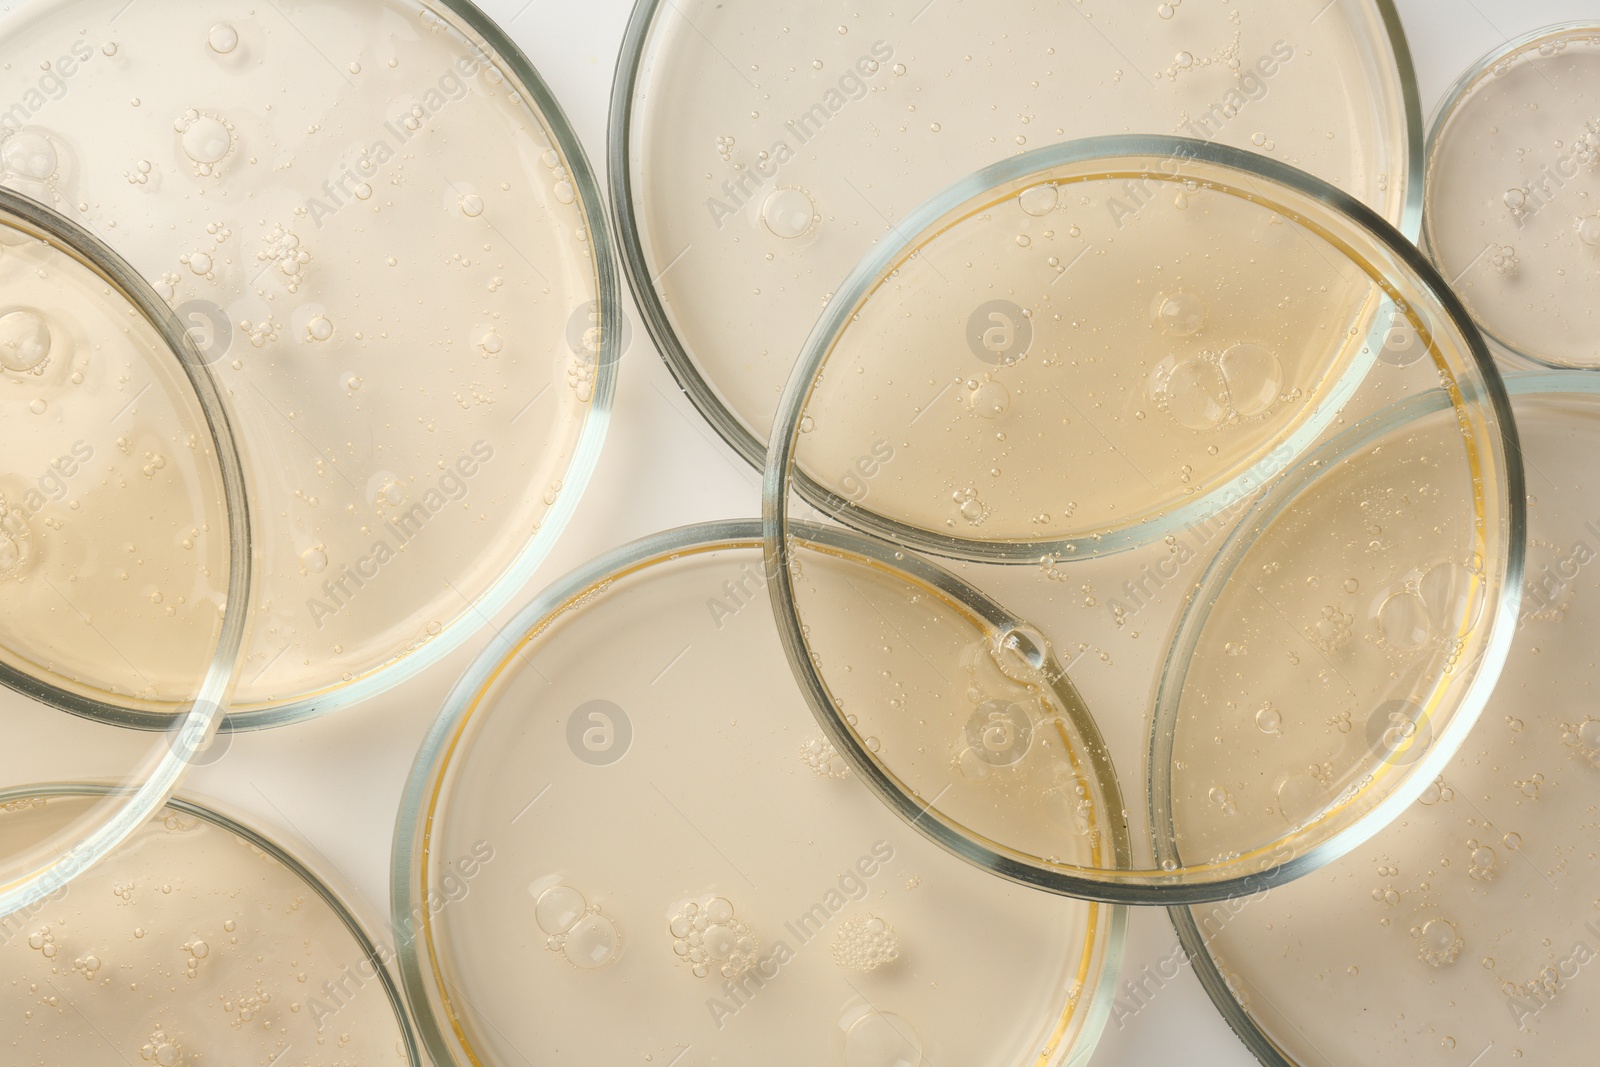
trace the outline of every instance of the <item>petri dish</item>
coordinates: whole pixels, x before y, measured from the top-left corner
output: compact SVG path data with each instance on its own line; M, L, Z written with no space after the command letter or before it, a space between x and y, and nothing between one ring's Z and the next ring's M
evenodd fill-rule
M1497 689L1481 721L1453 759L1393 825L1330 867L1270 894L1208 908L1172 908L1173 921L1204 985L1235 1031L1265 1065L1388 1062L1460 1064L1492 1047L1497 1058L1557 1063L1593 1044L1595 1004L1581 993L1600 933L1595 901L1594 792L1600 765L1600 722L1593 714L1593 615L1600 606L1589 566L1595 557L1597 484L1584 458L1595 442L1600 386L1583 371L1525 373L1508 378L1529 476L1528 562L1516 640Z
M146 276L190 330L224 393L249 470L263 575L253 595L249 643L229 714L230 729L265 726L313 715L371 694L416 672L473 633L527 578L567 521L595 462L613 394L617 287L593 178L561 111L518 49L471 5L380 0L220 9L30 0L0 15L0 99L16 101L0 181L72 217L107 241Z
M780 634L814 711L850 765L923 832L1000 874L1069 894L1123 902L1168 903L1233 896L1298 876L1367 838L1421 791L1482 708L1511 638L1521 556L1522 474L1503 388L1482 340L1440 276L1396 230L1316 178L1230 148L1172 139L1111 138L1054 146L985 170L926 205L852 273L814 331L785 391L764 480L764 527ZM806 553L790 545L790 523L819 513L906 557L936 557L1005 610L970 649L927 651L951 685L916 698L897 692L877 643L843 640L827 622L843 610L806 573ZM1122 867L1084 862L1070 801L1054 781L1075 760L1099 758L1089 734L1021 749L999 774L967 727L998 676L1038 694L1025 724L1093 721L1123 786L1132 850ZM1406 764L1337 730L1273 747L1253 716L1269 700L1358 724L1396 700L1425 711L1430 746ZM1096 249L1090 269L1058 276L1044 258L1059 240L1024 205L1042 192L1073 205ZM963 324L998 300L1010 300L1032 336L1007 354L973 343ZM1390 425L1394 410L1443 388L1450 403L1431 423ZM1384 637L1421 601L1438 613L1405 642ZM864 738L903 730L903 743L874 752ZM1145 191L1133 217L1118 208L1130 187ZM1152 820L1169 809L1193 819L1174 828ZM1172 805L1149 804L1162 781L1174 792Z
M1288 163L1332 182L1414 236L1419 222L1423 130L1409 54L1395 9L1387 0L1126 4L1093 0L1064 11L1051 4L916 3L868 11L844 2L768 4L756 9L704 0L640 0L626 33L613 96L609 152L612 195L625 267L649 329L681 387L732 448L759 468L783 384L808 332L848 272L884 234L901 232L908 214L945 187L988 165L1042 145L1091 135L1169 134L1217 141Z
M342 895L301 859L248 826L195 801L174 798L89 873L6 920L0 951L4 1014L12 1062L121 1062L171 1067L204 1062L270 1063L293 1067L423 1063L398 986L387 967L393 952L372 936ZM9 790L0 803L0 837L10 846L51 836L98 798L94 786L61 785Z
M10 743L0 758L0 788L51 776L92 776L117 785L30 848L0 848L0 915L56 891L143 822L161 803L216 729L236 674L245 628L252 553L243 471L220 396L176 317L137 273L89 233L24 196L0 188L0 428L7 458L0 468L0 674Z
M514 1064L577 1055L584 1059L870 1065L1086 1063L1107 1016L1123 940L1125 910L1034 893L959 862L904 827L859 785L808 715L792 683L764 596L760 524L750 521L684 528L637 542L585 566L529 604L458 682L414 766L396 833L391 904L415 935L402 940L402 974L430 1051L439 1063ZM841 583L929 590L923 609L956 633L986 608L944 575L902 571L851 536L820 531L818 571ZM1087 820L1106 830L1097 847L1120 848L1092 767L1084 768Z
M1522 364L1585 368L1600 365L1600 346L1594 341L1598 320L1589 301L1600 266L1600 98L1600 23L1570 23L1539 29L1498 47L1467 70L1448 92L1436 116L1429 139L1424 222L1424 248L1454 286L1481 328Z

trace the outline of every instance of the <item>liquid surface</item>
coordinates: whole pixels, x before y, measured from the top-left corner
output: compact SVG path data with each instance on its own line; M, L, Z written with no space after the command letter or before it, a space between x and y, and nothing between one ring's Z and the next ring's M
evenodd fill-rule
M1584 1055L1595 1035L1595 1001L1585 993L1600 940L1600 909L1596 908L1595 797L1600 784L1600 720L1594 716L1593 636L1600 599L1594 577L1600 497L1588 456L1595 445L1596 398L1547 394L1515 401L1529 468L1529 559L1517 640L1493 698L1470 738L1444 772L1389 829L1327 869L1234 909L1194 911L1190 948L1204 941L1220 978L1212 993L1245 1030L1258 1030L1297 1065L1391 1062L1457 1065L1493 1047L1484 1062L1561 1062Z
M919 647L945 685L898 695L875 680L901 674L884 642L844 640L830 630L838 596L807 578L805 552L789 553L793 600L781 605L797 668L828 715L858 738L846 756L881 767L887 796L926 800L967 854L1022 863L1029 877L1061 891L1151 902L1166 888L1225 896L1284 877L1334 837L1376 830L1384 799L1424 787L1413 767L1459 744L1503 656L1509 613L1502 610L1520 496L1478 338L1455 327L1442 279L1416 272L1400 246L1244 156L1187 159L1104 142L1101 156L1051 148L1022 160L947 213L919 215L902 248L886 249L857 276L797 365L778 424L793 450L768 458L792 494L767 535L810 502L907 558L938 556L1003 609L976 650L920 637L919 622L879 603L875 612ZM1133 852L1086 857L1092 838L1073 834L1060 787L962 760L958 743L968 715L987 716L984 688L959 684L974 657L1036 693L1075 691L1080 726L1069 748L1090 756L1097 731L1122 789ZM1076 228L1088 239L1085 274L1056 276L1040 245L1069 239ZM1417 728L1416 708L1428 708L1433 734L1419 759L1396 763L1385 732ZM963 343L960 321L1008 302L1016 314L994 311L994 345ZM903 742L874 755L864 738L900 729Z
M1429 162L1425 222L1428 251L1455 285L1472 314L1486 331L1520 355L1554 366L1591 367L1600 363L1596 334L1600 319L1591 299L1600 273L1600 26L1550 32L1484 61L1486 68L1458 91L1439 120Z
M1088 136L1140 133L1189 136L1251 150L1322 176L1399 223L1411 179L1404 88L1380 14L1372 2L1189 0L1179 3L986 4L963 2L870 9L836 2L729 5L705 1L658 4L639 62L626 160L632 185L629 209L643 255L634 279L653 290L683 357L683 372L704 380L698 400L726 436L747 435L756 453L764 443L788 368L820 313L856 262L915 207L985 165L1045 144ZM1048 256L1068 265L1088 244L1065 239L1071 219L1056 215L1061 242L1025 254L1042 274Z
M229 9L33 0L0 17L0 99L16 100L17 127L0 148L0 180L94 229L150 279L192 331L224 388L250 471L263 558L235 714L319 698L324 706L345 698L347 687L480 621L475 606L553 537L561 496L580 488L587 468L574 465L601 372L590 347L597 280L584 208L552 128L502 59L456 21L412 0L371 0ZM0 349L27 335L27 324L0 322Z
M0 999L6 1062L23 1067L52 1067L65 1063L121 1063L165 1067L257 1063L289 1067L364 1067L410 1063L398 1017L371 959L315 886L260 847L192 810L167 807L98 865L56 894L6 919L0 938ZM14 850L51 832L88 802L78 796L14 800L0 814L0 846Z
M436 1020L447 1010L456 1029L451 1044L486 1064L538 1062L579 1049L589 1059L904 1067L951 1062L983 1064L1070 1063L1088 1055L1104 1015L1099 990L1117 950L1108 946L1111 910L1031 892L964 865L918 838L855 781L795 695L765 600L758 542L694 549L599 583L528 643L478 701L443 772L417 888L450 900L432 916L421 968L445 981L427 992ZM830 555L821 561L844 580L873 579L874 569Z

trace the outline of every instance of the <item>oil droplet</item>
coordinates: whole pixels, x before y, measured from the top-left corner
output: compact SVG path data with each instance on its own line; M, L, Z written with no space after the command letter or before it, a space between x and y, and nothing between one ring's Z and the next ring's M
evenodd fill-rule
M49 327L40 315L30 310L20 309L0 315L0 365L10 371L22 373L40 369L49 358L51 343Z
M1273 352L1261 345L1250 343L1239 343L1228 349L1220 358L1219 367L1227 386L1231 406L1239 415L1249 417L1263 414L1278 401L1283 387L1283 370L1280 362Z
M211 115L195 114L181 134L181 143L184 151L194 162L204 165L213 165L226 157L232 148L232 132L224 122Z
M48 137L35 130L23 129L12 134L0 147L0 164L9 172L36 181L46 181L56 174L58 163L56 149Z
M36 398L29 403L29 408L30 412L36 415L40 415L44 414L48 406L46 401L41 398Z
M597 969L610 963L616 958L620 945L620 938L613 922L602 914L594 913L584 916L564 937L563 948L567 959L580 969Z
M503 340L495 331L491 330L480 339L480 345L486 353L491 355L499 353L503 348Z
M238 32L229 24L224 22L215 24L209 31L207 41L209 48L217 54L230 54L238 45Z
M801 189L789 187L774 190L766 199L761 210L763 223L775 236L785 239L796 239L808 233L814 224L815 206L809 195Z
M1222 423L1228 413L1226 384L1221 371L1215 364L1201 358L1189 358L1180 362L1168 372L1157 399L1181 426L1198 431L1213 429Z
M1377 622L1380 633L1386 644L1400 652L1412 652L1423 648L1428 642L1431 630L1427 609L1418 595L1408 590L1403 590L1388 597L1379 608Z
M1007 389L998 381L986 381L973 391L969 399L970 408L974 414L987 419L999 418L1008 409L1010 397Z
M460 206L462 213L468 217L478 217L483 213L484 204L481 198L476 194L469 194L461 199Z
M900 1016L863 1007L858 1015L841 1020L841 1026L845 1029L844 1056L847 1067L921 1067L924 1062L920 1038L913 1027Z
M1600 246L1600 216L1589 216L1580 220L1577 226L1577 230L1580 238L1585 244L1592 246Z
M579 890L567 885L558 885L545 890L535 901L535 920L543 932L551 935L562 934L572 929L586 912L588 906L585 897Z
M1056 209L1059 197L1056 185L1048 183L1034 186L1022 191L1018 197L1018 202L1023 211L1031 216L1040 217L1047 215Z
M1203 324L1205 316L1204 303L1198 295L1185 291L1158 296L1153 314L1158 325L1168 333L1178 336L1187 336L1196 333Z
M325 316L319 315L312 319L307 326L307 335L309 340L319 342L328 340L333 335L334 329L333 324Z
M1282 715L1272 704L1268 703L1258 710L1255 716L1255 721L1259 730L1265 734L1274 735L1280 733L1282 724Z
M315 546L305 550L301 556L302 564L309 573L319 573L326 569L328 558L326 553L322 546Z

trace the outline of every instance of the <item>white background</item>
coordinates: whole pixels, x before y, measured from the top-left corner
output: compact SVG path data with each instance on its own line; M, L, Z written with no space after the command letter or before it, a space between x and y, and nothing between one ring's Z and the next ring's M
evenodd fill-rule
M484 642L479 638L399 689L316 722L234 738L226 758L191 775L189 786L254 818L260 829L305 841L380 914L387 914L390 837L402 787L422 735L452 683ZM619 392L604 456L570 528L523 598L593 555L650 533L682 524L759 514L759 477L727 448L679 392L636 318L632 345L623 362ZM526 51L566 110L598 172L605 172L605 134L614 63L632 0L488 0L482 5ZM1600 17L1600 0L1398 0L1417 70L1424 113L1429 116L1459 71L1510 37L1551 22ZM1254 1062L1216 1014L1195 980L1186 972L1120 1029L1111 1023L1093 1061L1097 1067L1177 1063L1246 1067ZM1132 916L1126 968L1130 975L1168 955L1177 943L1163 910L1146 910Z

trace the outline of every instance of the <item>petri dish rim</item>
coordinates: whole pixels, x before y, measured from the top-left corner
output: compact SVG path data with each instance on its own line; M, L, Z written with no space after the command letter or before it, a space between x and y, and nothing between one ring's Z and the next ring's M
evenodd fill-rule
M427 887L421 882L421 864L431 837L443 776L483 694L516 655L577 602L609 582L681 556L739 547L760 550L763 541L761 521L748 519L690 525L647 536L595 558L545 588L500 629L452 687L420 746L402 793L391 852L390 885L391 911L397 918L397 956L401 977L423 1044L439 1064L478 1062L463 1045L450 1013L435 1002L442 983L433 952ZM893 551L836 528L807 525L806 531L820 546L843 549L908 572L959 602L970 612L992 621L1010 621L1002 608L949 573L915 558L892 559ZM1085 991L1092 1005L1064 1067L1086 1067L1110 1017L1126 939L1128 909L1114 905L1106 912L1104 956L1096 983ZM1098 937L1093 932L1101 919L1092 917L1085 952L1091 954ZM1109 828L1114 848L1126 847L1115 822ZM918 811L890 804L907 821L915 823ZM1114 778L1108 782L1110 797L1118 797ZM887 799L876 785L873 793Z
M364 958L372 963L404 1039L407 1060L411 1067L424 1067L413 1019L395 977L383 962L384 951L344 892L287 848L213 802L172 796L161 805L197 818L245 841L277 862L312 890L323 903L330 908L355 941ZM103 796L113 791L113 787L95 782L60 782L39 784L0 790L0 805L24 800Z
M613 81L607 137L607 159L611 211L624 270L637 306L654 343L681 391L732 450L758 471L765 468L770 443L761 442L731 411L702 374L674 328L655 285L643 246L639 213L635 204L632 153L636 88L645 58L645 49L656 14L663 6L671 7L670 0L637 0L624 33ZM1425 141L1419 88L1408 41L1394 0L1373 0L1395 58L1405 119L1405 186L1400 219L1394 223L1407 238L1417 239L1423 224Z
M1418 246L1433 260L1430 214L1426 209L1427 193L1431 186L1431 164L1445 131L1457 108L1485 75L1490 73L1495 65L1505 58L1524 51L1547 38L1563 36L1577 32L1592 32L1600 36L1600 20L1575 20L1551 24L1520 35L1486 52L1461 73L1444 94L1429 123L1424 152L1424 163L1417 186L1423 197L1423 210ZM1572 368L1570 364L1540 356L1513 343L1485 323L1477 322L1478 330L1522 364L1524 369L1546 368L1559 371Z
M1255 1022L1253 1017L1232 994L1190 907L1174 906L1168 908L1168 915L1184 952L1207 995L1232 1031L1264 1067L1304 1067L1285 1054ZM1510 397L1581 395L1600 395L1600 375L1580 370L1563 370L1520 373L1504 376L1506 391Z
M229 530L227 605L217 633L216 647L188 711L179 717L94 700L47 683L0 662L0 684L54 709L114 727L174 735L169 751L155 758L144 779L131 788L105 789L104 795L126 795L126 801L106 820L45 867L0 885L0 915L25 906L52 892L112 850L165 803L195 753L202 749L223 718L246 636L250 585L256 563L244 469L224 402L190 334L145 279L104 242L69 219L19 193L0 188L0 213L16 220L99 276L136 310L175 356L202 410L220 473Z
M850 319L864 289L874 283L910 242L886 248L883 241L857 268L842 291L851 299L831 301L785 388L763 481L763 519L769 591L790 662L817 718L848 763L890 805L925 834L968 861L1023 884L1082 899L1146 906L1208 903L1255 893L1287 882L1342 855L1376 833L1383 823L1369 817L1310 849L1278 860L1257 872L1197 883L1140 871L1139 877L1107 880L1039 867L996 843L982 842L948 824L876 769L876 761L838 716L802 633L787 542L792 506L787 475L799 437L803 403L839 329ZM906 230L918 233L943 214L941 201L962 202L1007 176L1022 176L1052 164L1103 155L1142 155L1222 163L1282 183L1346 214L1378 240L1427 289L1466 344L1473 368L1481 375L1497 425L1495 429L1506 464L1509 530L1507 588L1501 604L1519 600L1526 515L1520 447L1505 385L1480 331L1447 282L1418 248L1366 206L1311 175L1237 149L1182 138L1119 136L1087 139L1040 149L979 171L906 219ZM1481 710L1500 668L1493 662L1490 682L1475 676L1460 725L1447 736L1458 742ZM851 512L854 527L915 550L927 550L917 539L902 540L891 520L862 521L862 511ZM1003 546L987 556L960 555L985 562L1031 562L1042 546ZM1410 785L1385 800L1378 811L1395 814L1425 789L1428 778L1415 771ZM1162 518L1192 519L1191 509L1235 492L1260 464L1202 500ZM1354 428L1292 462L1291 474L1359 431ZM1513 636L1502 626L1485 654L1503 663ZM1274 490L1237 524L1222 552L1237 544L1250 515L1277 497ZM1447 761L1448 746L1438 745L1418 766L1429 767ZM1152 730L1152 752L1158 751L1159 730ZM808 503L819 504L800 487L798 494ZM1170 665L1162 674L1163 687L1169 683Z
M264 729L312 719L384 692L410 679L473 638L489 619L506 607L546 559L573 516L596 467L610 423L622 351L623 319L621 289L603 191L565 111L522 49L471 0L417 0L452 13L483 40L525 91L528 102L544 123L574 184L592 248L599 335L592 396L581 434L562 480L565 487L536 533L522 546L513 562L463 612L420 647L393 657L361 678L279 704L273 704L226 716L221 729L231 731Z

